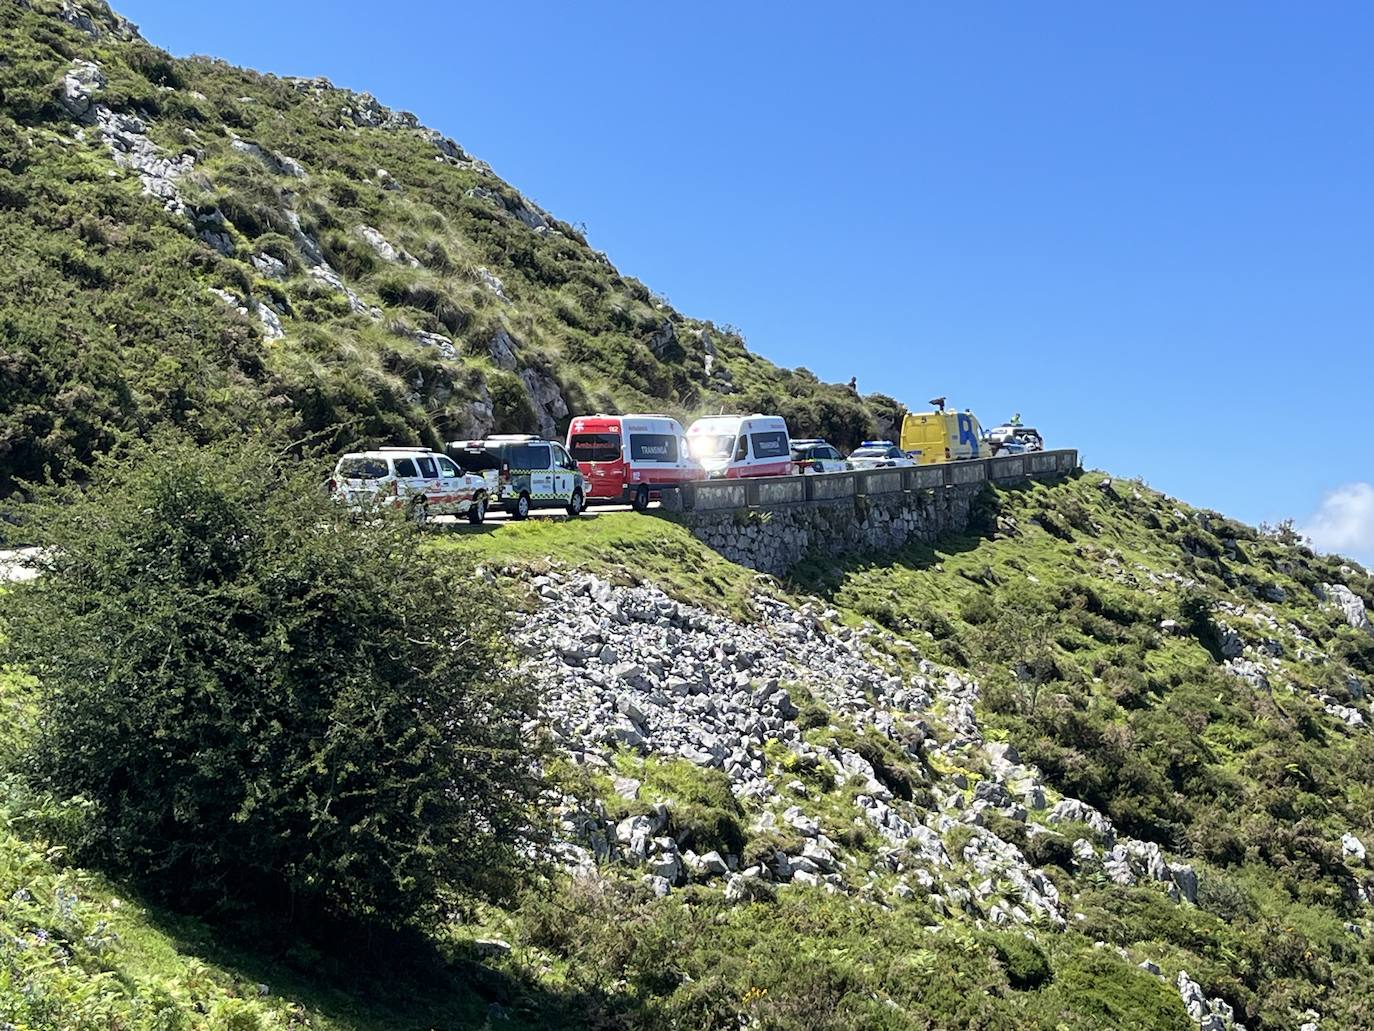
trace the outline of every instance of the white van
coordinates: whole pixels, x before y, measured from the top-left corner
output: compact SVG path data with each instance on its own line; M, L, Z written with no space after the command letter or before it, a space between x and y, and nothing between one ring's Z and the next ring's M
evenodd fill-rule
M782 417L755 414L750 416L726 415L707 417L696 420L688 429L687 438L692 457L702 463L708 478L735 478L786 475L791 471L791 449L789 433Z
M587 481L589 499L630 501L639 510L647 508L651 495L666 487L675 487L686 481L702 479L706 474L700 463L690 456L682 425L668 416L643 414L601 415L572 418L568 432L567 447Z

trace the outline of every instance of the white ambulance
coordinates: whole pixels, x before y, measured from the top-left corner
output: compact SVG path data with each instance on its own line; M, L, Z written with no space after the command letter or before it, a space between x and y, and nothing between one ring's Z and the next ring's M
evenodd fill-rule
M754 414L749 416L733 415L710 416L696 420L687 430L687 439L692 457L702 463L708 478L739 478L786 475L791 471L791 449L790 438L785 422L781 417Z

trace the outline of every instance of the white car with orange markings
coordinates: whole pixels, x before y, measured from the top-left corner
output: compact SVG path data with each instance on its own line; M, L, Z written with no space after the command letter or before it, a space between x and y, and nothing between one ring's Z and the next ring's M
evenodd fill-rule
M349 453L340 457L329 485L332 495L352 508L361 510L384 505L404 507L417 521L422 522L435 515L466 516L470 523L480 524L486 516L490 486L484 477L465 472L446 456L425 448L386 447L370 451Z

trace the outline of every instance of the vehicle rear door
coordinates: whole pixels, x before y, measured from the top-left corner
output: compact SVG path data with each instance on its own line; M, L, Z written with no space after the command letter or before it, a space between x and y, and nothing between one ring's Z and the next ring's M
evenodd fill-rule
M359 456L341 459L336 470L336 475L342 495L347 503L367 505L377 501L379 495L390 489L386 481L393 475L387 458Z

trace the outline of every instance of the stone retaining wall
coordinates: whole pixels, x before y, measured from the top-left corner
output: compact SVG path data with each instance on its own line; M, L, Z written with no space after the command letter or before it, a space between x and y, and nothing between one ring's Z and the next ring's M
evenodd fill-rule
M987 482L1007 484L1034 478L1055 478L1077 469L1076 451L1059 451L925 467L748 480L712 481L689 485L681 491L665 491L663 508L711 548L735 563L781 577L805 557L893 551L914 542L931 543L943 535L968 529L973 502Z
M781 577L806 556L892 551L916 541L933 543L938 536L967 529L972 503L982 488L982 484L865 496L853 496L764 509L748 508L731 511L711 510L682 513L676 516L696 537L730 561Z

